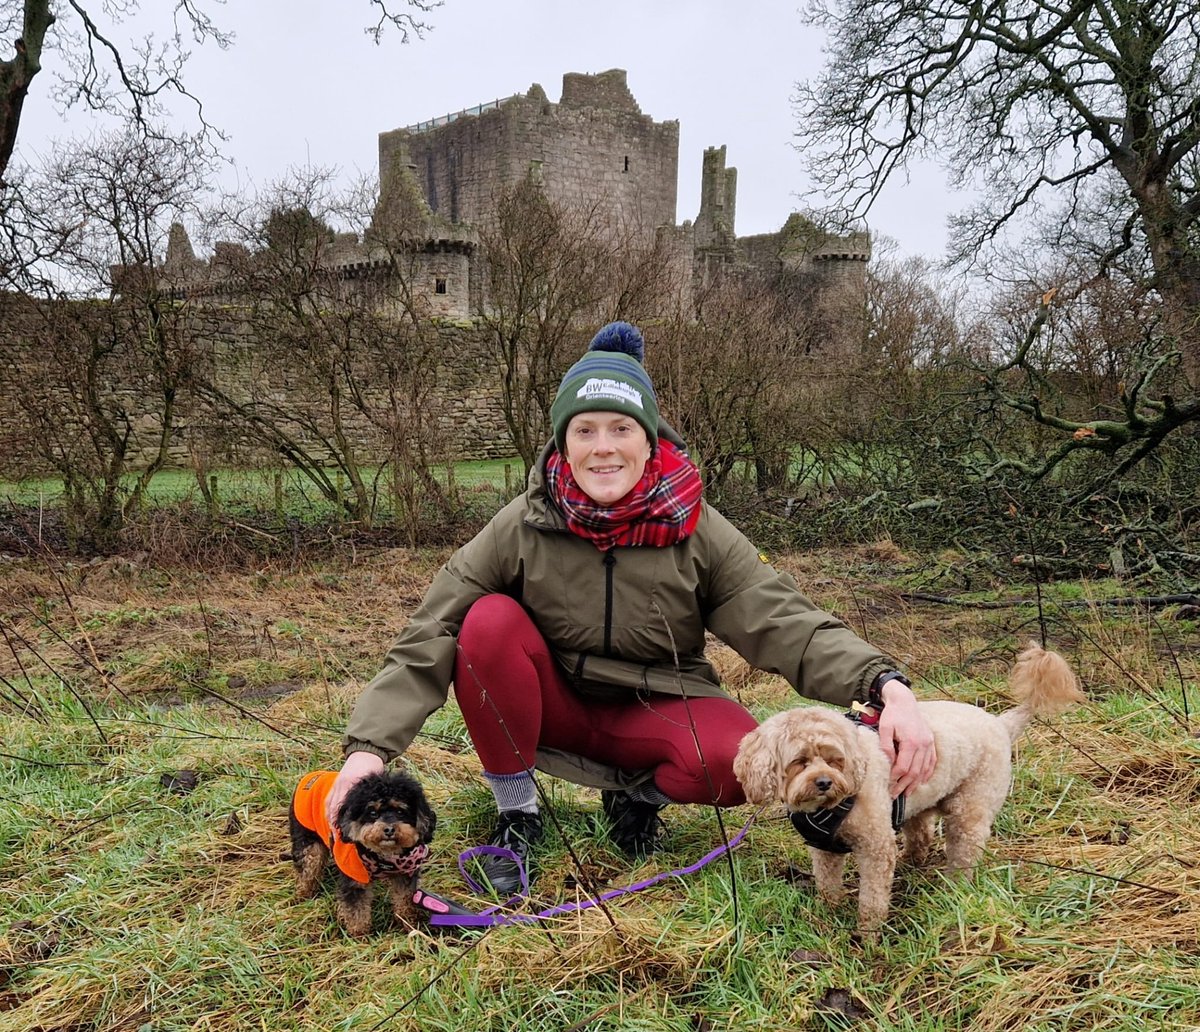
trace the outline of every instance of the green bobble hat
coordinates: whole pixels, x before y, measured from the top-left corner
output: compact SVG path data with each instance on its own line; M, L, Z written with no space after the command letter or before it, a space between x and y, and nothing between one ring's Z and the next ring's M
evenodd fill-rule
M587 411L608 411L622 413L636 419L646 432L652 448L657 447L659 415L656 396L652 382L643 365L644 341L639 329L626 322L613 322L601 328L592 340L585 355L568 370L561 382L550 412L556 447L566 455L566 428L573 416Z

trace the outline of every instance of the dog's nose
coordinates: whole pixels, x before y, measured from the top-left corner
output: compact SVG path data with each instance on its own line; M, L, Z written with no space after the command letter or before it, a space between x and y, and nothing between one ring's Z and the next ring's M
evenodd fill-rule
M828 791L832 786L832 779L824 776L823 777L817 778L814 783L817 789L822 792Z
M385 824L382 830L385 837L390 838L394 837L396 830L396 825L392 824Z

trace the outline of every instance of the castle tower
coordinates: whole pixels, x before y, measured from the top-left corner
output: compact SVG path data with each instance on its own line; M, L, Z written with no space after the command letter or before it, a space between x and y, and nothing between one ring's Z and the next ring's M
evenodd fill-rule
M705 148L703 158L700 209L694 224L694 249L695 253L694 288L697 292L720 276L733 270L738 258L735 224L737 176L736 168L726 168L726 146Z
M811 299L809 311L818 329L823 349L835 351L855 348L861 341L865 325L865 298L867 265L871 256L871 242L868 232L833 233L798 213L793 213L776 236L778 264L785 288L807 292Z
M813 278L827 307L847 312L860 306L865 290L866 267L871 255L871 242L868 232L854 232L843 235L829 232L798 213L793 213L780 231L779 261L785 274Z
M695 222L695 244L698 249L731 247L736 239L735 226L737 175L737 168L726 168L726 146L705 148L703 157L700 210Z
M408 288L428 315L452 318L468 318L472 309L474 282L471 269L478 239L473 227L454 224L430 209L408 152L406 133L399 133L389 154L390 166L381 178L380 196L361 248L349 250L332 264L344 275L352 276L387 265L407 281Z
M551 104L537 83L525 92L379 135L380 179L386 181L398 150L405 149L429 208L450 222L486 227L493 217L497 195L516 186L536 164L548 199L565 206L598 205L615 234L632 230L642 241L651 242L658 225L675 225L678 169L678 121L658 122L642 113L627 84L625 70L615 69L593 75L565 73L561 101Z

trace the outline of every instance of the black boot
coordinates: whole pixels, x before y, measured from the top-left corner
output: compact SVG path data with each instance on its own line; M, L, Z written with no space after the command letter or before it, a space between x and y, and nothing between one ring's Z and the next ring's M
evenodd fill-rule
M659 814L665 805L634 800L624 791L602 790L601 795L603 811L610 822L609 837L623 852L634 858L649 855L655 851L660 836L661 822Z
M531 865L529 859L530 848L543 837L543 823L540 813L515 810L505 810L500 813L495 830L489 841L489 845L504 847L520 857L528 876L532 879ZM520 872L516 862L508 857L488 856L480 862L481 871L497 895L510 896L521 890Z

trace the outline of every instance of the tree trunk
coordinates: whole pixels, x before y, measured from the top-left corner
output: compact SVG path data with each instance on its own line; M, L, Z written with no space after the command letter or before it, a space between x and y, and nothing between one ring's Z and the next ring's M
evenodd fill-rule
M1193 390L1200 391L1200 262L1190 241L1191 217L1174 196L1168 182L1157 180L1144 181L1149 177L1134 178L1121 169L1140 210L1154 272L1154 285L1164 304L1164 326L1181 353L1184 372Z
M25 0L23 32L22 37L14 41L15 56L9 60L0 62L0 187L14 149L24 100L33 77L40 71L43 41L47 30L55 20L49 9L49 0Z

